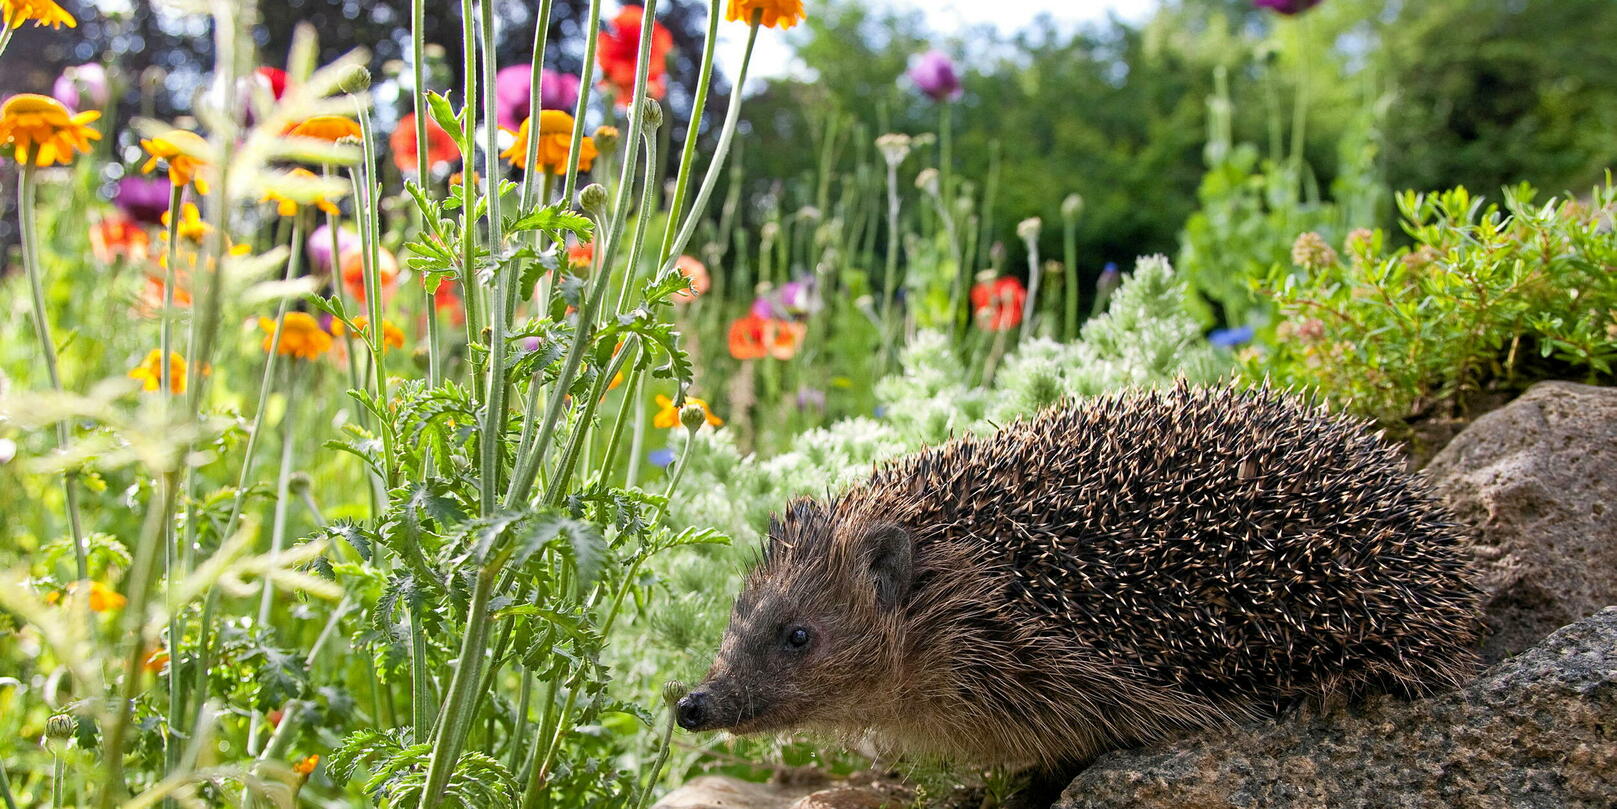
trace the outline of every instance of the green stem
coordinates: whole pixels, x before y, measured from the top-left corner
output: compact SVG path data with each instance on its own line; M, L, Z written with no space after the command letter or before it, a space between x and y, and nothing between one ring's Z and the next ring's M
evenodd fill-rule
M496 259L495 291L491 301L489 346L480 440L479 487L481 511L486 516L497 510L506 417L506 334L511 309L511 285L519 267L496 260L503 247L500 221L499 176L494 80L496 71L493 0L482 0L483 67L487 141L485 148L485 166L489 214L489 251ZM531 124L530 132L537 130L537 124Z
M472 719L470 709L478 695L474 693L479 682L490 622L488 618L489 604L502 560L498 560L481 566L474 588L458 662L445 700L439 714L432 742L433 746L425 784L422 790L419 809L432 809L439 804L455 764L459 758Z
M530 58L529 128L525 154L524 174L521 195L520 211L525 213L533 203L534 180L539 173L535 170L537 158L539 130L537 116L541 110L543 66L552 9L552 0L542 0L535 22L534 38Z
M378 427L383 443L384 487L390 490L396 483L393 425L385 416L389 406L389 388L386 364L387 345L385 340L380 263L380 213L377 199L379 186L372 174L376 165L372 131L366 105L356 98L356 114L360 122L363 160L355 174L356 186L362 181L364 196L355 196L356 213L362 232L364 283L369 322L366 341L370 349L379 409L383 412Z
M1040 287L1041 270L1039 266L1039 254L1037 237L1024 239L1027 254L1029 283L1017 335L1017 344L1023 342L1025 338L1034 334L1032 321L1037 312L1037 300Z
M579 95L575 105L574 122L566 165L566 176L561 199L570 205L577 189L578 158L582 143L585 116L593 88L597 46L600 24L601 0L591 0L585 29L587 34L580 74ZM652 18L649 11L642 16L643 24L642 31L647 31L644 21ZM649 42L651 36L642 36L643 42ZM530 134L538 127L530 126Z
M718 35L718 24L720 19L721 0L710 0L708 15L708 27L691 115L686 130L674 193L668 212L658 256L658 265L662 266L674 257L671 253L674 243L675 230L671 225L680 220L683 213L702 120L704 116L711 79ZM735 94L739 100L740 85L737 86Z
M1077 340L1077 318L1079 306L1078 272L1076 266L1076 217L1067 217L1064 222L1064 264L1066 289L1065 301L1066 309L1063 335L1067 341Z

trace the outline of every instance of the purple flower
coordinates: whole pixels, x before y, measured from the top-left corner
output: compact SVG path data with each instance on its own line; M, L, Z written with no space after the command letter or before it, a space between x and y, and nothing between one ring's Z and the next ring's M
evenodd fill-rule
M1254 328L1248 325L1237 327L1218 329L1211 332L1208 336L1209 343L1215 346L1225 348L1233 348L1251 341L1255 334Z
M773 319L777 317L775 305L771 302L769 298L764 296L760 296L756 298L751 307L750 312L754 316L765 319Z
M78 111L105 109L110 97L110 85L107 70L99 63L87 63L81 65L67 67L55 81L52 94L56 99L71 109Z
M1256 7L1269 9L1285 15L1295 15L1319 5L1324 0L1253 0Z
M823 411L826 405L827 399L825 391L805 386L798 389L796 396L796 405L799 410L810 410Z
M675 453L670 449L665 448L651 451L648 455L648 459L654 466L665 468L671 465L675 460Z
M909 69L907 74L911 81L924 93L936 101L953 100L961 95L961 83L954 64L946 54L938 50L932 50L920 56Z
M126 215L139 222L151 225L159 224L164 213L168 210L172 186L167 179L131 174L119 180L112 202Z
M815 287L813 279L803 279L784 283L780 289L778 297L781 308L785 309L787 313L797 315L809 314L817 309L817 300L815 296Z
M530 115L531 64L525 63L500 69L496 75L496 104L498 125L515 132ZM576 105L579 93L579 77L542 68L541 77L540 104L542 109L570 110Z
M530 353L539 350L542 344L542 340L537 336L531 336L523 339L521 343L522 350Z
M329 226L321 225L312 232L307 239L306 246L312 269L318 272L329 272L333 265L332 246L332 238ZM357 233L345 228L338 231L338 254L342 254L360 246L361 240Z

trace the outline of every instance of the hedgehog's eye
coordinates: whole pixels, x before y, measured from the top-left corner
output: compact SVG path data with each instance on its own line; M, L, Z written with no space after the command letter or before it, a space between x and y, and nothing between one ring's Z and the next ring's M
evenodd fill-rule
M807 647L811 639L811 635L808 629L800 625L793 625L785 628L783 635L783 645L789 650L798 651Z

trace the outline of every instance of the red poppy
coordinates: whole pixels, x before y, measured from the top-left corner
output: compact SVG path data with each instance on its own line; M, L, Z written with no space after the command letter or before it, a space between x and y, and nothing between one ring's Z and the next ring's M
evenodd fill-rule
M419 155L416 139L416 117L413 112L403 116L390 138L390 149L396 166L401 173L412 174L419 168ZM430 117L427 121L427 151L429 170L452 163L461 156L453 137Z
M765 358L769 353L767 342L770 321L751 313L733 321L729 328L728 337L728 344L731 355L738 360L750 360Z
M345 288L354 299L361 303L366 303L365 291L364 260L363 248L355 248L344 253L340 262L341 274ZM390 300L394 290L399 272L399 266L396 257L384 247L378 250L378 263L379 279L384 301Z
M801 347L806 333L806 325L798 322L786 320L772 320L767 322L765 333L769 355L778 360L788 360L793 358Z
M122 259L133 261L144 261L149 255L150 238L138 223L120 214L113 214L105 217L92 226L89 235L92 250L97 260L103 264L112 264Z
M586 242L568 249L568 263L573 268L587 272L594 260L594 249L593 242Z
M691 282L691 288L676 293L672 296L672 300L677 303L688 303L694 301L711 288L711 279L707 266L693 256L683 255L678 258L676 268Z
M624 5L612 22L612 31L601 31L598 40L598 61L603 73L602 85L613 89L616 105L625 107L633 94L643 20L643 7L638 5ZM666 62L673 45L672 33L661 24L654 21L647 77L647 95L652 98L662 98L666 92Z
M275 100L280 100L284 94L288 83L288 74L283 69L266 66L255 69L255 75L266 82Z
M1022 310L1026 300L1027 292L1020 280L1014 277L1007 276L988 281L979 282L972 287L970 297L973 313L979 325L986 330L1001 331L1015 327L1022 322Z

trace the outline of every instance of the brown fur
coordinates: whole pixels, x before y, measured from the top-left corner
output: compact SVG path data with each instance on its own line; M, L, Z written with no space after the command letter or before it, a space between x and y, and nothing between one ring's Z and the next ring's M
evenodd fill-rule
M1413 695L1458 685L1473 669L1478 600L1457 550L1460 534L1394 449L1356 423L1275 393L1179 387L1171 391L1126 394L1053 409L987 437L956 440L887 465L866 482L827 502L796 499L772 526L763 562L750 574L707 682L701 687L717 713L705 726L752 732L800 728L875 742L884 750L986 764L1058 766L1185 731L1270 715L1297 702L1376 689ZM796 625L813 633L807 650L788 650L779 638Z

